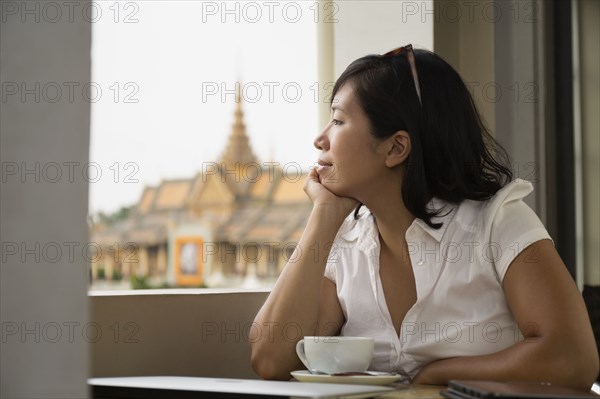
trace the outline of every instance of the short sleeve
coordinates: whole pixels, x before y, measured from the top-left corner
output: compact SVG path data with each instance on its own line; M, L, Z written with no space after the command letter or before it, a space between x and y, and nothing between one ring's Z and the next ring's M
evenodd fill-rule
M500 281L502 281L512 261L528 246L542 239L552 239L541 221L534 211L522 199L533 191L533 185L529 182L521 179L517 179L500 190L493 198L486 213L486 219L492 221L490 226L488 247L484 257L493 263L494 267Z
M336 273L335 264L331 262L328 261L326 265L324 276L330 280L334 283L336 283Z

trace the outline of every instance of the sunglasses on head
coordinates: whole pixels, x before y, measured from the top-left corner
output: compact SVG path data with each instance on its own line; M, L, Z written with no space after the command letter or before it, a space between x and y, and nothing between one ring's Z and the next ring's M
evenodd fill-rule
M420 105L422 105L420 89L414 54L412 44L409 44L404 46L394 49L382 55L382 57L394 57L406 53L409 62L414 83L416 91L419 101Z

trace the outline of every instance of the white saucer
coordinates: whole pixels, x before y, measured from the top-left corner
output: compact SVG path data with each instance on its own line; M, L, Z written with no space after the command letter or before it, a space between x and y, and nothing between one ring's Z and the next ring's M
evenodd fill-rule
M340 376L311 374L308 370L299 370L290 372L292 376L299 381L304 382L332 383L343 384L379 385L387 385L397 381L403 377L399 374L385 375L376 375Z

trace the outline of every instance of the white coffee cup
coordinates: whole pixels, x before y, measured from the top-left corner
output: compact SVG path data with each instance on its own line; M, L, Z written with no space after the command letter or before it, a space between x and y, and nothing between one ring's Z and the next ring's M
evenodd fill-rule
M296 344L296 349L297 355L308 370L319 371L331 374L346 372L363 372L367 370L371 362L374 348L374 339L370 337L326 336L306 336Z

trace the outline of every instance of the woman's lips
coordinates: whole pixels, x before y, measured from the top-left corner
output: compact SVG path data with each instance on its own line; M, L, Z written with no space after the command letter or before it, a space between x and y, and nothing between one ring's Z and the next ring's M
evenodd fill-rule
M333 164L319 160L318 163L317 168L317 172L320 173L321 173L333 167Z

